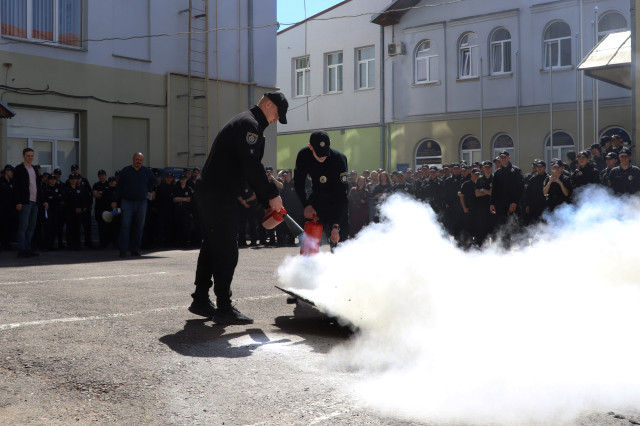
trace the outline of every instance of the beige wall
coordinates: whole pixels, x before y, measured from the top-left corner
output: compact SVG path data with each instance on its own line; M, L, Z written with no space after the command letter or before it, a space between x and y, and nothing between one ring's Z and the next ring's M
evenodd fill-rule
M392 149L391 168L394 169L397 163L408 163L415 168L415 151L419 143L425 139L432 139L440 143L442 149L443 163L460 162L460 144L465 136L472 135L480 139L479 117L468 119L456 119L445 121L433 121L391 125L391 145ZM517 127L515 114L496 117L484 117L483 159L491 159L492 142L495 136L501 133L507 133L513 138L516 145L516 156L511 160L514 164L527 166L534 158L544 158L543 144L549 133L550 124L548 112L520 114L520 144L517 143ZM612 126L622 127L630 134L632 129L631 108L628 106L600 108L599 124L601 132ZM577 115L575 110L565 110L563 111L554 111L554 131L562 130L570 134L577 143L576 150L581 148L576 139L577 129ZM587 149L593 142L593 133L590 119L593 110L585 109L585 140L584 145Z
M6 74L7 85L14 87L49 90L71 95L63 96L52 94L27 95L8 91L0 92L3 102L11 107L54 109L75 112L80 116L80 166L84 174L92 179L98 169L106 169L109 173L122 167L123 157L129 163L134 152L139 149L145 152L145 164L153 167L176 166L180 167L202 165L207 157L196 158L189 162L186 155L181 153L186 151L187 119L187 100L177 96L187 92L186 76L177 74L161 75L130 71L45 58L4 52L2 63L12 63ZM244 84L210 80L209 91L209 147L220 127L233 116L248 107L248 86ZM270 126L264 135L275 143L267 144L264 163L276 164L276 126ZM2 125L0 163L4 164L6 153L6 126ZM254 87L256 103L264 92L274 89ZM98 98L113 102L101 102L91 97Z

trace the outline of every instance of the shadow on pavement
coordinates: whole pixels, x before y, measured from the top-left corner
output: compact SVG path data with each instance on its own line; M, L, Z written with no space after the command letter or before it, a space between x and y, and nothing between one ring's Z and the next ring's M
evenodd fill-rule
M108 249L84 249L80 250L71 250L41 251L37 257L25 258L17 258L17 250L6 251L0 252L0 265L4 267L27 267L47 265L58 265L88 263L110 262L119 261L125 262L130 261L144 259L164 258L170 256L170 254L164 254L162 250L141 250L142 256L132 256L130 255L120 259L118 250Z
M193 320L187 320L183 329L174 334L166 335L158 339L174 351L184 356L201 357L240 358L250 356L254 350L264 345L278 343L288 343L290 339L281 339L273 342L261 329L253 328L248 328L239 332L226 334L224 326L217 325L207 319L197 319ZM249 344L237 345L230 341L247 335L253 341Z
M327 343L326 338L345 340L354 335L354 331L348 327L342 326L338 323L336 319L328 317L311 306L303 302L298 302L293 312L293 316L281 316L276 318L274 324L284 332L302 337L306 339L304 344L311 345L315 351L325 353L329 351L333 345Z

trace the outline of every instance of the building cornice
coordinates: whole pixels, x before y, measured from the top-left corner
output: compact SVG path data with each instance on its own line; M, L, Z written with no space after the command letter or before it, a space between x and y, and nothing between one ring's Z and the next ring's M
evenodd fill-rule
M508 18L517 17L520 9L510 9L508 10L500 11L477 15L459 18L452 19L448 22L451 27L461 26L465 26L471 23L476 23Z
M465 111L435 114L409 116L404 118L397 118L393 119L393 123L400 124L423 122L445 121L450 120L480 118L480 110L471 110ZM601 108L614 107L623 107L631 105L631 97L624 97L626 98L602 99L598 102ZM495 117L516 115L516 107L510 107L508 108L486 109L482 111L483 117ZM549 104L540 104L531 106L521 106L519 109L519 114L536 114L549 112ZM553 108L554 112L576 110L576 102L567 102L565 103L554 103ZM585 109L592 109L592 101L585 101Z

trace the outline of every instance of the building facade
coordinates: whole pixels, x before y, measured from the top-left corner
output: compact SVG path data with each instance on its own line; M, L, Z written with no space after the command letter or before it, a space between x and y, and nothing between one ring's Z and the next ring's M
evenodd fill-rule
M511 151L513 163L527 166L533 159L566 158L566 152L588 148L606 134L619 134L628 144L634 132L632 91L587 77L576 67L599 41L609 33L632 29L630 0L514 0L441 2L436 0L399 0L376 3L353 0L347 1L278 34L278 85L292 94L291 124L278 129L278 166L291 168L298 148L305 145L310 131L327 128L334 144L347 154L352 169L363 170L381 166L388 169L416 168L421 165L490 159L503 150ZM374 88L362 91L359 74L358 48L375 46ZM334 87L331 80L337 66L342 66L342 87Z
M143 0L139 1L115 0L105 2L90 0L3 0L0 6L2 71L0 100L17 113L14 118L0 121L1 163L16 164L22 161L22 149L27 146L35 148L36 162L45 172L60 166L65 177L71 164L79 163L82 173L92 178L98 169L106 169L110 174L131 162L132 153L139 151L146 155L145 164L153 167L202 165L217 131L229 118L253 104L263 92L274 89L276 81L276 0L241 0L234 2L217 2L205 0ZM275 162L275 144L267 144L266 161ZM266 136L276 139L273 128Z
M278 33L277 39L278 53L277 82L282 91L289 95L290 103L287 125L278 128L278 167L292 169L298 151L308 144L310 133L316 130L326 130L330 135L333 147L346 154L351 168L360 170L379 167L381 162L381 62L384 56L380 27L371 24L371 16L391 4L391 0L347 0Z
M514 162L525 165L535 158L566 158L566 152L587 148L605 134L619 133L628 143L632 135L631 91L581 76L576 67L602 37L611 32L630 29L630 9L628 0L591 1L587 0L563 0L550 2L505 0L488 2L467 1L429 7L437 2L397 1L374 21L385 27L388 42L401 45L403 54L393 56L387 63L389 89L386 93L391 153L390 164L409 164L414 167L424 164L439 164L463 160L472 161L492 158L505 149L511 152ZM402 11L392 15L394 8Z

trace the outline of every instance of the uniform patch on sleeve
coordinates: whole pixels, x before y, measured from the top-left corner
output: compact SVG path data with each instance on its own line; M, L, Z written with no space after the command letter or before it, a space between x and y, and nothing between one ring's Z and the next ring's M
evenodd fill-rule
M254 145L258 140L258 135L254 133L250 132L247 132L246 139L247 143L250 145Z
M343 183L347 183L348 177L348 172L344 172L340 174L340 181Z

